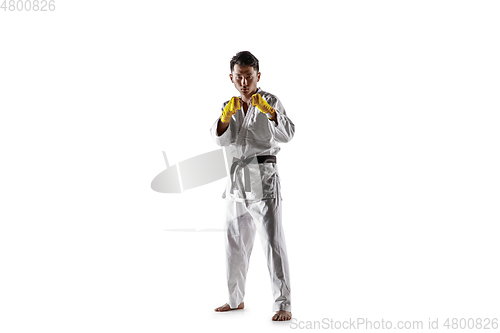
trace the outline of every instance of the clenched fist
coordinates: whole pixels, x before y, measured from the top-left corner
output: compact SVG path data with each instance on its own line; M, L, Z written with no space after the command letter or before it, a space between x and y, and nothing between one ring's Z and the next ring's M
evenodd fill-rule
M231 99L224 109L220 119L224 123L229 123L231 118L241 107L240 99L237 97L232 97Z
M273 118L275 111L261 96L260 94L255 94L253 95L252 96L252 105L257 107L262 113L266 114L268 118Z

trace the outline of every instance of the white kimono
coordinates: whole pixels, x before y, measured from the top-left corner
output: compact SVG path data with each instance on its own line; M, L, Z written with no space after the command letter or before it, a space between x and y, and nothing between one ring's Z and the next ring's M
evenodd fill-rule
M281 220L281 198L278 171L276 163L257 163L257 158L253 158L253 163L241 162L249 157L267 155L276 156L280 149L278 142L287 142L292 139L295 131L294 125L286 115L284 107L277 97L260 89L256 90L276 112L278 124L270 120L257 108L253 106L248 108L246 116L243 110L239 110L231 118L228 128L221 136L217 136L218 118L211 129L212 137L217 144L224 147L228 161L234 172L230 176L223 196L226 200L226 254L227 282L229 294L229 306L234 309L243 301L245 294L245 283L255 236L258 231L266 257L271 280L274 299L273 310L291 311L290 277L284 232ZM228 101L223 104L222 109L227 105Z

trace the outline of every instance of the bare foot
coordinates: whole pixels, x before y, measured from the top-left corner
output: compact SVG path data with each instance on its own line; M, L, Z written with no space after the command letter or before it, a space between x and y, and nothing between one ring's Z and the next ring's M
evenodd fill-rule
M219 307L214 310L217 312L221 312L233 310L242 309L244 308L244 302L242 302L238 307L234 309L230 308L230 307L227 303L222 306Z
M287 311L285 311L279 310L281 311L277 311L277 312L272 318L273 321L283 321L290 320L292 316L291 312Z

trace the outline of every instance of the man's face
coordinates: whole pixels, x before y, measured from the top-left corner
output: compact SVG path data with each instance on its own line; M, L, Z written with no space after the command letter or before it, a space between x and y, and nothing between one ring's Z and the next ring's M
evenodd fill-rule
M234 84L236 89L239 91L242 96L247 96L247 97L252 95L256 92L257 88L257 83L260 79L260 71L258 74L253 67L249 66L245 66L241 67L236 63L233 68L233 72L230 76L231 80Z

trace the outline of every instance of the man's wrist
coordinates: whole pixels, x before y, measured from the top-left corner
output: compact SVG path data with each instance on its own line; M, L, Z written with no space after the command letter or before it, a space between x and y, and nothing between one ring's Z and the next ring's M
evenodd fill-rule
M269 117L276 117L276 112L274 108L270 107L269 109L269 113L267 113L271 116Z
M277 125L277 118L276 113L271 113L273 114L267 113L269 114L265 114L267 115L269 120L272 121L274 121Z

